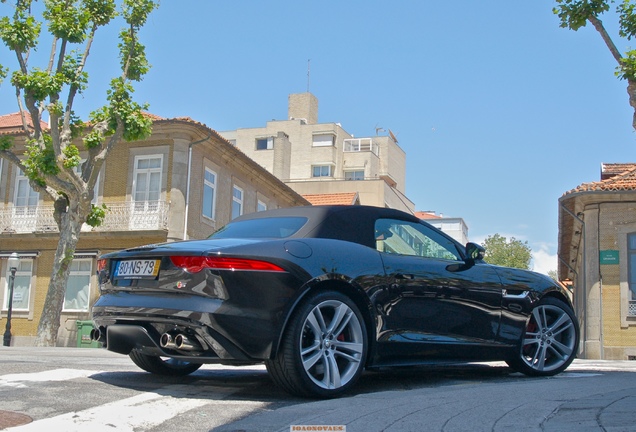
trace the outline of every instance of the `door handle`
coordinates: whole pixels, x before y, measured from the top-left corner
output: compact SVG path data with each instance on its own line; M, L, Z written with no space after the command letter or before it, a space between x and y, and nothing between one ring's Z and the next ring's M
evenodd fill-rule
M399 273L395 275L395 279L400 280L411 280L415 279L415 275L413 274L403 274Z
M503 298L514 300L522 300L529 296L530 291L523 291L519 293L513 294L509 294L507 290L505 289L502 290Z

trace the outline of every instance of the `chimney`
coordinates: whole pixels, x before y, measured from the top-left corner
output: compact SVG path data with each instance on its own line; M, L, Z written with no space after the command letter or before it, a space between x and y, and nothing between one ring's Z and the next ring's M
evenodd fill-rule
M307 93L290 94L288 98L288 119L301 119L305 120L307 124L317 124L318 120L318 100L313 94L306 92Z

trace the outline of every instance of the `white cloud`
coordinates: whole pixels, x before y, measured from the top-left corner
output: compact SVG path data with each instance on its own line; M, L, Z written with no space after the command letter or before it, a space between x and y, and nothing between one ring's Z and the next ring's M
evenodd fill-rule
M540 273L546 274L552 270L557 270L558 263L558 259L556 254L551 254L547 245L541 243L538 250L533 250L532 252L533 270Z

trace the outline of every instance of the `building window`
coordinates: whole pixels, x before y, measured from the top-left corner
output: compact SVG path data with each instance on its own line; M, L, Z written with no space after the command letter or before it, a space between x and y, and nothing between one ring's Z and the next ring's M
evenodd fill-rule
M256 141L256 150L266 150L273 149L274 143L274 137L269 137L265 138L257 138Z
M212 171L205 167L204 179L203 192L203 197L202 212L203 216L211 219L215 219L216 178L216 173Z
M260 200L258 200L257 205L257 211L266 211L267 209L267 204Z
M135 203L135 211L156 211L160 197L161 191L161 185L162 165L163 155L152 155L150 156L135 156L135 162L133 188L133 200Z
M92 272L92 259L76 259L71 263L69 277L67 283L63 308L64 311L89 311L90 287L90 280Z
M21 259L16 272L14 281L12 310L25 311L29 310L30 293L33 263L33 259ZM4 300L3 309L8 311L9 289L8 285L10 276L10 271L7 267L7 271L5 281Z
M332 165L315 165L317 166L312 166L312 177L332 177Z
M232 209L232 219L233 219L243 214L243 190L237 186L233 186Z
M349 171L344 171L345 180L364 180L364 170L353 170Z
M313 135L313 138L312 145L316 147L323 146L334 146L335 142L335 136L332 134L315 134L317 135Z
M16 214L24 214L28 212L28 207L35 207L38 205L39 197L39 193L33 190L30 186L28 177L27 177L20 168L16 176L14 202L16 209Z

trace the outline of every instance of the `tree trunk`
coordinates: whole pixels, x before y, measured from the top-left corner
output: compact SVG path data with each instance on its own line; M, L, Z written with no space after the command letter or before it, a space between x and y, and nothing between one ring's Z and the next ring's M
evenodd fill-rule
M72 211L66 211L59 214L58 226L60 230L60 239L56 250L50 282L38 327L35 345L43 347L52 347L57 345L58 332L60 325L60 320L70 268L78 241L80 232L83 222L77 213Z
M628 79L628 83L627 90L629 97L629 101L630 105L634 110L633 118L632 123L634 130L636 130L636 80L630 79Z

